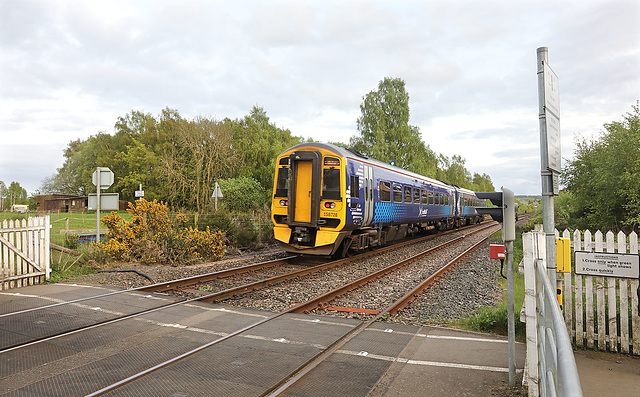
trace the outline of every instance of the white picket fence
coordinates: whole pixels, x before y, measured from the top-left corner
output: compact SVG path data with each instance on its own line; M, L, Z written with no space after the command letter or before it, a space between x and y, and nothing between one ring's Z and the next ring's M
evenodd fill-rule
M0 225L0 290L38 284L49 278L51 270L50 265L50 219L47 215L40 217L31 217L26 220L4 220Z
M578 275L574 273L557 274L562 283L564 300L563 304L565 321L572 341L578 346L625 353L640 355L640 346L639 279L634 279ZM571 239L573 251L610 252L638 254L638 235L633 231L628 237L621 231L616 236L612 231L607 232L604 240L602 232L598 231L593 235L588 229L583 235L577 229L571 237L570 231L564 230L562 237Z

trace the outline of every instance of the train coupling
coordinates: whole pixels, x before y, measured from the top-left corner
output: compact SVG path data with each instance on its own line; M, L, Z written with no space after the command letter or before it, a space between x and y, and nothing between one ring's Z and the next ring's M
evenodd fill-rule
M299 245L313 245L314 241L315 233L315 229L310 229L306 227L295 227L291 235L291 239L289 243Z

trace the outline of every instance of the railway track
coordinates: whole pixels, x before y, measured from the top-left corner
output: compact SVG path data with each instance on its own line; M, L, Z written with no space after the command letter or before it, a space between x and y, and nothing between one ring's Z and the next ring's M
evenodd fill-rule
M315 258L304 258L293 256L246 265L160 283L124 290L115 291L47 305L0 314L0 322L47 324L48 326L27 334L17 332L0 334L0 353L43 341L47 341L67 335L136 317L164 308L192 302L214 302L242 295L293 279L342 266L346 266L353 261L375 256L407 246L418 244L448 234L444 233L439 235L422 237L386 247L351 258L330 262L319 261ZM140 306L128 307L124 305L108 308L99 303L105 299L117 299L131 293L138 294L145 302ZM180 298L176 301L157 294L170 292ZM94 312L89 316L78 314L88 312Z
M112 327L116 324L130 323L154 315L162 316L162 312L169 309L196 303L205 300L218 300L231 297L281 282L286 279L300 278L305 275L320 271L324 268L346 267L351 258L339 261L308 267L240 286L187 299L163 303L155 307L91 325L9 346L0 350L0 357L6 362L11 362L20 357L37 355L40 348L58 340L76 338L84 332L92 332L104 328ZM276 314L255 322L187 351L182 352L169 359L157 363L137 373L104 387L89 395L99 395L114 391L127 384L135 381L230 339L244 334L260 326L292 313L307 312L327 305L329 295L324 294L317 300L298 304L281 311ZM136 293L148 293L152 291L166 291L198 285L223 277L290 265L277 260L240 268L236 271L231 269L202 276L148 286L135 289ZM270 388L270 392L278 394L280 389L288 384L294 379L307 371L307 367L321 357L330 354L331 349L335 350L336 346L346 343L361 331L356 332L348 339L340 339L307 362L290 372ZM423 257L463 238L458 236L439 248L432 248L417 256L400 261L392 267L388 266L371 276L371 280L376 279ZM400 309L419 290L413 287L405 296L372 317L356 329L362 330L386 313L392 313ZM363 280L358 280L331 294L334 298L365 284ZM31 315L45 310L45 306L28 311L21 311L20 315ZM5 369L0 375L1 380L11 376L13 371ZM84 305L90 298L74 301L68 305ZM32 370L34 371L49 363L36 361ZM116 296L115 292L94 297L93 300ZM58 310L65 305L55 304L46 308ZM381 250L369 254L369 258L380 254ZM399 246L388 247L388 252ZM14 315L3 315L5 319ZM358 260L365 259L359 255ZM288 257L287 261L294 260Z

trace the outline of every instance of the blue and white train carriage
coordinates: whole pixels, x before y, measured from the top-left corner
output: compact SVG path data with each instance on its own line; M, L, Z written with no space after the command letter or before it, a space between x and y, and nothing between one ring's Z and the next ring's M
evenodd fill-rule
M479 222L483 219L474 207L485 205L484 200L479 200L473 191L457 187L386 164L341 147L322 143L305 143L290 148L278 156L272 206L272 220L274 224L274 235L286 251L305 254L342 256L393 241L426 230L445 230Z

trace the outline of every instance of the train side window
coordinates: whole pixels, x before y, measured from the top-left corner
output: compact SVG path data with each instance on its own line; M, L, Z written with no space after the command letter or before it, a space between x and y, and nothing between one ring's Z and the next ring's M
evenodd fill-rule
M282 167L278 169L277 182L275 196L273 197L288 197L289 181L288 173L289 167Z
M444 205L444 194L442 193L439 194L440 198L440 205Z
M332 167L333 168L327 168L323 170L323 183L322 198L327 199L340 200L340 170Z
M388 182L380 181L379 186L379 197L380 201L386 202L390 202L391 200L391 184Z
M419 204L420 202L420 189L416 188L413 188L413 201L415 204Z
M434 203L435 205L439 205L440 203L439 197L439 193L435 192L434 193Z
M429 191L428 194L428 200L430 205L433 205L434 203L434 199L433 192Z
M445 194L445 205L448 206L449 206L449 194Z
M403 201L402 190L402 185L398 184L393 184L393 202L401 202Z
M422 205L423 204L428 204L428 191L426 190L421 190Z
M352 175L350 178L350 194L351 198L359 198L359 176Z
M408 186L405 186L404 189L404 202L407 203L411 203L412 201L412 188Z

